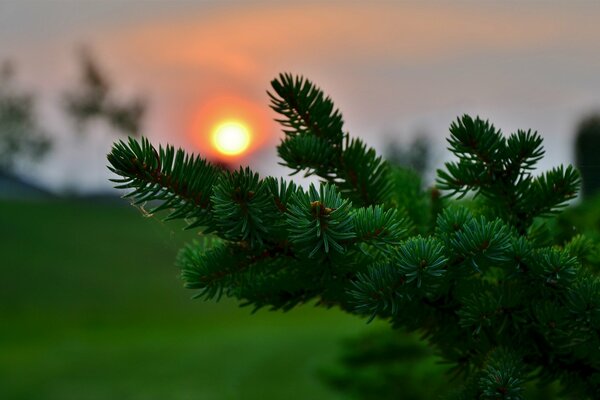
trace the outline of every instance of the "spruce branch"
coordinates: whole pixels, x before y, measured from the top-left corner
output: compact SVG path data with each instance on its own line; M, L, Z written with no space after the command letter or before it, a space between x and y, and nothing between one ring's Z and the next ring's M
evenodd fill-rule
M250 306L255 312L267 306L270 310L280 310L287 311L301 304L303 304L313 299L321 293L323 289L320 285L306 285L306 273L297 262L291 261L288 259L276 259L274 258L267 261L261 271L269 271L264 273L254 274L251 279L247 280L245 285L240 287L239 296L243 301L240 306Z
M307 192L299 191L291 199L287 221L290 240L302 249L307 249L309 259L319 252L324 256L332 250L340 253L345 253L344 243L355 236L350 212L351 204L348 200L343 199L332 185L322 185L318 191L312 184Z
M498 311L500 307L499 299L488 295L490 293L482 292L474 293L462 299L462 308L457 312L460 319L459 323L461 327L471 330L473 335L479 335L483 329L489 328L493 325L499 325L497 319L499 315Z
M290 74L280 74L278 79L275 79L270 83L275 93L267 92L271 100L271 108L284 118L276 120L284 127L284 132L287 137L294 137L303 135L314 136L324 140L333 147L339 149L345 136L343 129L343 121L341 113L336 109L330 98L325 96L323 92L308 80L300 76L296 77Z
M543 158L545 152L542 145L543 141L537 132L518 130L517 132L510 135L506 142L505 156L506 170L511 171L513 174L520 173L519 179L525 179L530 171L534 169L537 162Z
M480 271L482 265L502 265L509 259L507 253L510 247L511 236L508 227L499 219L489 222L483 217L473 219L464 225L461 230L455 232L451 237L449 241L449 245L452 253L471 265L475 271Z
M567 294L567 308L569 312L580 325L580 329L590 332L596 331L596 334L600 328L600 281L598 277L594 276L588 276L587 279L579 278L569 290ZM591 334L588 339L593 339Z
M365 273L359 273L356 280L352 282L352 288L348 293L352 299L357 313L369 316L368 323L377 317L389 317L397 314L404 299L410 299L410 293L402 289L406 280L401 271L390 262L386 262L372 265Z
M181 218L188 219L188 228L204 226L211 230L211 222L210 213L212 206L210 200L213 186L220 177L221 172L201 157L186 154L182 149L175 150L173 146L154 148L147 139L143 137L140 142L130 137L128 142L120 141L116 143L108 156L109 170L123 178L110 180L118 184L117 189L134 189L125 196L134 199L136 205L150 201L161 201L160 205L152 209L151 213L167 209L171 210L166 220Z
M283 125L285 137L278 147L278 153L284 165L292 169L294 174L306 169L306 177L314 174L338 186L339 190L357 204L372 205L388 202L392 191L391 183L389 179L389 167L385 161L358 139L350 140L348 134L344 133L342 115L334 106L330 98L325 96L323 92L307 79L286 74L282 74L271 82L274 93L268 92L271 99L271 108L283 117L276 120Z
M198 290L194 298L201 298L205 300L219 300L223 294L233 295L232 289L240 284L239 280L240 274L248 266L239 255L232 246L224 244L219 245L207 251L203 251L197 243L192 243L181 250L177 259L177 265L180 269L182 278L185 282L185 287L189 289Z
M488 121L464 115L451 125L449 142L451 151L458 157L458 161L448 162L443 170L438 170L438 185L450 195L458 194L461 198L470 192L480 194L498 209L498 216L518 229L519 233L525 233L536 217L554 213L575 197L580 184L580 179L576 170L570 166L566 168L558 167L538 177L531 177L531 170L544 154L541 139L536 132L526 131L518 131L507 139Z
M499 348L492 351L486 364L481 374L479 381L482 399L497 399L518 400L522 399L523 387L525 380L522 361L515 353L503 348Z
M314 174L323 177L329 177L332 169L331 160L337 156L334 148L330 146L328 142L320 137L307 135L298 135L282 141L278 148L279 157L285 162L279 163L293 170L292 176L303 170L307 170L303 176L308 177Z
M499 155L502 154L505 142L500 131L495 128L488 120L484 121L477 117L474 119L466 114L451 124L450 129L451 137L447 140L450 145L450 150L462 160L468 161L472 163L481 163L490 168L494 167L499 160Z
M567 287L572 283L576 276L579 268L579 264L578 260L563 249L549 248L544 248L536 250L535 259L531 265L533 274L541 283L549 288L563 288Z
M345 194L355 202L359 204L370 205L385 203L389 201L393 190L392 182L390 179L389 165L384 161L382 157L377 155L374 149L368 147L359 139L352 138L342 154L336 170L336 180L341 192Z
M450 365L465 385L456 398L495 398L518 399L524 397L524 383L532 377L549 384L557 380L577 398L599 398L600 381L600 280L591 258L598 246L583 236L557 241L546 222L576 195L580 178L573 167L560 167L533 177L534 167L544 154L541 137L536 132L520 130L506 137L488 121L464 115L451 124L449 146L457 158L438 172L438 185L448 195L442 200L436 188L426 193L411 173L391 167L363 142L344 133L342 116L327 96L309 80L285 74L273 81L272 108L281 115L285 136L279 147L280 158L294 171L317 175L325 181L306 190L292 182L271 177L262 179L248 167L225 173L202 159L169 146L154 148L146 139L117 142L108 156L111 170L122 178L114 180L137 202L159 201L154 211L170 209L169 218L185 218L191 227L201 227L218 237L216 246L192 244L177 257L185 284L205 300L229 296L252 308L289 309L312 300L325 307L337 306L351 314L387 320L393 328L419 332ZM480 196L459 206L454 198L470 193Z
M272 177L268 177L266 180L266 183L272 196L273 196L273 200L277 209L280 213L285 214L288 210L288 204L291 197L297 193L301 189L293 182L288 182L281 178L278 180Z
M253 172L249 168L241 169L228 174L215 185L211 200L217 228L225 239L233 241L247 241L253 247L261 245L265 240L269 240L272 233L270 229L276 216L275 205L270 194L266 183L259 178L258 174Z
M406 218L400 216L396 209L391 209L385 210L380 206L372 206L370 207L355 209L352 216L356 235L355 241L369 244L381 251L387 251L392 247L399 244L402 239L407 235L410 224Z
M583 262L588 261L597 253L600 248L597 243L592 240L584 235L578 234L572 238L569 242L564 245L564 249L572 256Z
M406 240L403 244L398 247L397 255L394 261L400 271L405 277L407 284L414 283L419 290L423 286L425 290L434 288L441 280L446 272L444 266L448 260L444 255L444 247L437 239L431 238L423 238L419 236Z
M581 182L579 174L572 166L565 167L561 166L548 171L533 180L529 189L522 197L523 207L527 204L532 209L532 213L534 217L553 214L566 206L568 201L576 197Z

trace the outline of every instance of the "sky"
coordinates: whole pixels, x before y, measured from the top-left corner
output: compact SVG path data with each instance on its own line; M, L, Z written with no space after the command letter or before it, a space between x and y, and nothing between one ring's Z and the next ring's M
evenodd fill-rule
M270 82L280 71L301 74L318 84L334 101L343 114L347 130L382 152L390 139L406 143L418 132L425 132L431 140L436 168L451 157L445 145L449 125L457 116L467 113L489 119L505 133L531 128L544 136L547 155L540 168L572 162L573 133L579 119L600 107L600 2L523 2L259 1L191 1L91 0L69 1L41 0L0 0L0 59L11 59L16 64L20 85L35 90L40 99L40 114L56 137L56 151L29 174L55 190L95 191L109 188L105 157L116 135L105 126L90 126L86 136L77 135L59 110L61 93L77 83L76 47L84 45L91 49L123 98L142 93L150 102L142 133L156 143L171 143L202 154L212 154L205 138L221 104L239 108L255 128L255 140L251 153L231 162L248 164L263 174L285 175L286 170L277 165L275 147L281 136L266 94Z

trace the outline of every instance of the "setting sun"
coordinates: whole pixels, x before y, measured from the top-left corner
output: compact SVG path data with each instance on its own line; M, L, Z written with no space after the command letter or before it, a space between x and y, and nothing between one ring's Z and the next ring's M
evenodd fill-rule
M213 144L218 152L224 155L232 156L241 154L249 147L251 139L251 134L249 128L243 123L236 121L226 121L216 126L213 131L212 140Z
M274 127L272 121L259 100L232 94L209 94L202 98L189 111L190 118L188 123L187 134L202 155L211 161L227 163L249 162L258 150L264 148L266 144L273 145L275 140Z

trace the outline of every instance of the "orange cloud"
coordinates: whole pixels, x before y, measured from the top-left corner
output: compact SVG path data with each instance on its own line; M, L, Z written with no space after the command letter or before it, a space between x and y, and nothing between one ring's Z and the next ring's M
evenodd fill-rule
M440 64L474 55L506 54L510 57L520 57L524 54L559 46L594 46L595 38L600 38L600 26L594 22L593 15L563 7L524 5L517 12L512 5L483 4L473 5L382 3L324 4L314 3L306 5L280 3L267 5L224 6L143 20L102 33L96 42L116 59L122 61L121 76L141 81L140 86L149 87L155 81L162 92L161 106L170 101L171 120L191 121L203 104L226 93L255 103L257 109L266 109L267 101L264 91L270 79L281 70L308 73L327 70L332 77L337 69L342 75L349 67L371 69L381 65L391 69L404 65L413 66ZM276 131L273 125L263 123L266 141L273 140ZM355 85L347 79L337 84ZM189 131L189 125L176 131Z
M124 56L131 54L142 58L155 67L179 68L183 65L200 70L208 68L238 76L251 76L279 60L304 60L328 62L333 59L344 58L398 59L411 62L443 58L469 49L512 50L553 43L563 35L568 27L568 22L551 13L528 10L518 14L509 8L499 8L442 6L400 5L387 3L372 5L343 5L323 4L240 7L224 7L206 14L192 13L169 19L156 19L129 26L109 34L106 40Z

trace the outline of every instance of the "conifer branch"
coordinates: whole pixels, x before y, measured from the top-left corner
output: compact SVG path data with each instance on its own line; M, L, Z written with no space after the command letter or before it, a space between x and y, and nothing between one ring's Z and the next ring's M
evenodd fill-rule
M352 218L350 213L351 203L347 200L343 200L335 190L333 186L327 185L321 186L319 191L311 184L308 193L299 190L291 200L287 217L287 224L291 241L302 249L307 250L309 259L319 252L324 255L333 250L339 253L345 253L344 242L354 237Z
M289 309L315 299L320 306L337 306L353 314L390 321L392 327L420 332L465 382L457 398L523 398L525 382L535 376L548 384L557 380L577 398L598 398L600 393L600 277L589 261L596 244L582 236L556 243L550 230L535 218L553 216L576 195L581 179L573 167L560 167L533 177L534 166L543 156L542 138L534 131L518 131L506 138L490 122L464 115L451 125L449 144L457 159L438 171L438 186L450 197L476 196L467 209L448 198L443 201L436 197L437 189L425 193L411 174L392 168L361 141L344 133L342 115L320 89L305 78L284 74L272 82L271 107L280 114L285 136L278 149L285 166L321 177L325 181L306 190L287 180L270 177L262 179L248 168L225 173L204 160L169 146L154 148L146 139L117 142L108 156L110 170L121 177L115 180L136 202L157 201L161 203L152 211L171 209L168 218L185 218L191 227L201 227L219 238L216 246L191 245L181 252L178 261L186 287L196 290L197 297L214 300L226 295L254 308Z
M354 227L356 234L355 242L360 242L367 243L383 251L399 244L402 239L407 235L409 223L405 218L401 217L395 209L384 210L381 206L374 206L370 207L356 209L353 214Z
M273 225L273 221L276 217L273 200L266 184L259 176L248 168L240 170L228 173L225 178L220 180L213 190L212 201L216 225L223 238L234 241L248 241L252 247L258 246L270 237L272 233L269 228Z
M190 220L188 227L207 226L211 224L209 212L212 206L210 200L212 187L220 176L221 172L210 164L206 160L196 156L187 155L182 149L175 150L172 146L154 148L146 138L142 138L140 142L130 137L128 142L120 141L114 145L112 152L108 155L109 169L114 173L120 175L122 179L112 179L118 189L134 189L125 197L132 197L136 204L157 200L163 203L151 210L152 213L167 209L172 210L166 219L186 218Z
M451 151L458 157L459 161L446 163L445 170L438 170L438 183L441 189L449 191L449 195L458 194L461 198L472 191L485 197L499 207L499 216L518 229L520 233L525 233L536 217L553 213L565 206L568 201L575 197L580 185L580 179L576 170L569 166L556 168L536 178L531 177L531 170L544 154L541 138L535 133L520 131L509 136L508 140L504 139L500 131L487 121L465 115L451 125L449 142Z
M284 117L276 120L284 126L285 138L278 147L278 154L284 160L282 164L292 169L294 174L306 169L306 177L315 174L328 182L337 184L340 191L357 204L368 205L380 204L389 201L392 190L387 163L358 139L349 139L348 134L344 133L342 115L334 106L332 100L311 82L301 77L294 78L291 74L283 74L271 82L274 93L268 92L271 99L271 108Z
M285 118L276 120L284 127L284 132L288 137L305 136L314 136L324 140L333 147L340 148L345 135L343 131L343 121L341 113L336 109L330 98L325 96L323 92L311 82L300 76L296 77L290 74L280 74L278 79L274 79L271 84L275 94L267 92L272 101L271 108Z

